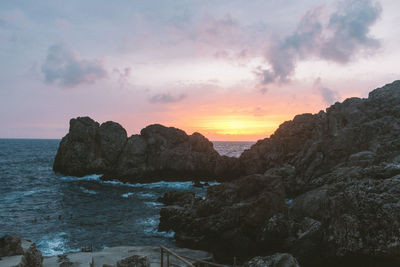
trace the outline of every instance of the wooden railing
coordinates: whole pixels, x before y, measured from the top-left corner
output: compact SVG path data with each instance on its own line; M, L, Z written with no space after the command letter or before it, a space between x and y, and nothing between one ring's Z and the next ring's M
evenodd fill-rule
M161 251L161 259L160 263L161 263L160 267L164 267L164 254L166 254L166 267L170 267L171 265L180 267L178 266L180 265L172 264L170 262L170 255L171 255L185 264L186 266L191 267L197 267L200 265L206 267L210 266L217 267L227 267L227 265L223 265L215 263L192 258L185 256L181 256L177 254L169 249L163 246L160 246ZM233 267L236 267L236 260L234 257L234 263Z

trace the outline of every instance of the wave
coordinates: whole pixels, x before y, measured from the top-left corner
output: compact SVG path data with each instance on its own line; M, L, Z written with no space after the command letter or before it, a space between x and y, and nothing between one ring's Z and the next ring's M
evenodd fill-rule
M68 237L67 233L63 232L60 232L52 236L47 235L42 237L42 238L37 244L39 249L42 253L43 256L54 256L62 254L69 252L77 252L81 250L77 249L73 249L69 248L66 244Z
M103 175L91 174L93 175L82 176L84 177L67 176L62 177L61 180L66 181L101 181L100 178Z
M60 179L66 181L95 181L100 183L105 184L120 186L124 186L136 188L155 189L159 188L164 189L185 190L191 189L193 186L193 182L191 181L174 182L168 181L162 181L150 183L137 183L133 184L120 182L115 180L104 181L99 178L103 175L91 174L93 175L88 175L83 177L65 176ZM221 184L218 182L207 182L211 186Z
M86 188L81 186L80 188L82 191L83 192L89 194L93 194L91 195L96 194L97 194L97 192L92 190L90 190Z
M170 231L166 232L165 231L161 232L158 231L158 227L159 221L160 216L158 215L155 216L143 219L138 222L139 225L142 225L143 229L143 233L144 232L149 235L156 236L161 236L166 238L171 239L174 237L174 231Z
M135 193L131 192L127 192L129 193L125 193L121 195L122 197L127 198Z
M145 205L155 207L162 206L163 204L159 202L153 202L148 201L144 202Z

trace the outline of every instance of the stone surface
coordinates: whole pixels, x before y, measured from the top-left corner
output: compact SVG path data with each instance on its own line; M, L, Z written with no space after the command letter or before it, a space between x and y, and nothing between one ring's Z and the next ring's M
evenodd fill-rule
M68 175L81 176L91 174L105 174L104 179L116 179L126 182L149 182L157 180L191 180L201 178L207 180L219 179L241 175L233 166L239 166L237 158L221 157L215 150L212 143L198 132L188 136L183 130L172 127L167 127L157 124L148 126L141 131L140 135L133 135L127 139L126 132L119 124L112 122L106 122L101 125L88 117L80 117L75 119L71 119L69 132L61 141L53 166L54 171Z
M103 250L90 253L84 252L71 253L65 254L65 258L62 262L68 262L69 266L88 266L93 260L94 267L113 266L117 266L117 262L136 254L139 257L146 257L150 267L160 267L160 247L138 246L122 246L120 247L112 247L103 249ZM179 255L189 257L195 259L208 261L212 261L213 257L211 253L203 251L186 249L184 248L171 248L171 250ZM56 255L51 257L45 257L43 263L43 267L52 267L60 265L60 259ZM170 257L171 265L175 264L181 267L182 263L173 257ZM0 260L0 266L2 267ZM3 267L9 267L8 265Z
M43 258L41 252L37 249L35 244L33 243L24 253L22 257L21 261L17 267L42 267L43 265Z
M118 124L114 122L106 122L101 125L88 117L79 117L70 121L70 127L69 132L61 141L53 166L54 171L68 175L81 176L89 174L102 174L111 172L126 142L127 137L126 131Z
M117 262L117 267L149 267L150 265L147 260L147 257L145 256L134 255L129 257L120 260L120 261Z
M20 237L13 235L7 235L0 237L0 257L10 256L23 254L22 242Z
M291 121L283 123L271 137L259 141L248 150L243 153L240 158L241 167L246 174L263 173L274 168L280 168L284 165L293 167L294 174L283 177L287 195L295 196L333 181L321 179L330 177L324 175L332 172L339 168L364 167L386 162L392 162L400 153L400 145L398 141L400 137L400 80L393 83L377 89L371 92L368 99L350 98L341 103L337 103L317 114L306 114L298 115Z
M400 266L400 80L370 92L368 99L350 98L314 115L308 114L298 115L291 121L283 123L271 137L259 141L240 156L240 171L250 175L231 182L209 188L205 199L195 200L189 204L176 202L161 209L160 229L174 229L177 242L186 246L208 248L219 256L223 256L227 259L237 256L242 259L248 259L256 255L270 255L277 252L289 252L304 266ZM279 180L280 187L271 187L271 183L278 184Z
M300 267L300 266L296 259L292 255L285 253L277 253L270 256L260 257L256 257L243 264L243 267Z
M280 178L268 177L261 175L252 175L244 178L208 188L206 199L191 199L183 198L181 202L177 201L170 202L174 206L168 206L161 209L159 229L163 231L170 230L175 231L175 238L180 245L213 251L215 256L220 259L234 255L238 256L256 253L259 249L255 238L263 223L274 214L285 210L284 189Z

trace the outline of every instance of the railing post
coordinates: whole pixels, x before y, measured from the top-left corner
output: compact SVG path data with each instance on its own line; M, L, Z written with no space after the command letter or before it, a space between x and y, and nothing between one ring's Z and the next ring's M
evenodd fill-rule
M233 262L233 267L234 267L238 266L236 264L236 257L234 257Z
M170 266L169 254L167 251L167 267L171 267Z
M164 256L163 253L163 247L160 247L161 257L160 266L163 267Z

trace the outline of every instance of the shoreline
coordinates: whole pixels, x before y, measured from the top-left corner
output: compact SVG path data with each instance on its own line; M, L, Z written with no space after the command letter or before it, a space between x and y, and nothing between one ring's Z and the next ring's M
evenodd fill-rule
M151 267L160 266L160 247L154 246L115 246L92 252L74 252L66 253L54 256L43 256L43 267L49 267L58 266L62 264L66 266L89 266L93 260L95 267L101 267L105 264L115 267L117 262L125 258L135 255L141 256L141 257L145 256ZM198 250L194 250L183 248L173 248L171 249L179 255L205 261L213 261L213 255L209 252ZM2 257L0 261L0 267L8 267L17 265L21 262L22 255ZM22 245L25 251L32 243L24 239ZM172 264L180 263L172 257L170 259Z

